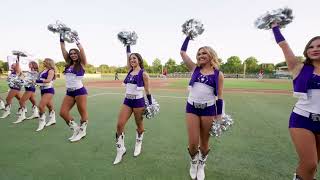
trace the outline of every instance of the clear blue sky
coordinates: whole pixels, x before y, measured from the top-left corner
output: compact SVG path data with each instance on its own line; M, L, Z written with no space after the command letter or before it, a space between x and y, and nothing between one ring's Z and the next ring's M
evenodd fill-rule
M303 49L308 40L312 37L320 34L319 12L320 0L259 0L157 0L121 0L117 1L101 0L32 0L1 0L0 59L5 59L7 55L10 55L12 50L24 50L38 58L50 57L56 61L62 60L59 44L58 35L47 30L47 25L56 21L60 20L77 31L88 56L89 63L96 65L104 64L115 65L126 65L125 49L115 36L120 30L135 30L139 37L137 44L132 47L132 51L141 53L150 65L155 58L160 58L163 64L170 58L175 59L178 63L182 61L178 52L185 37L181 31L181 26L187 19L194 18L200 19L205 26L205 32L189 44L188 52L193 59L199 46L208 45L217 51L219 57L224 60L233 55L237 55L243 60L250 56L255 56L260 62L271 63L279 62L284 59L281 51L275 43L271 32L255 29L253 23L257 17L269 10L285 7L292 8L295 17L294 21L283 30L283 34L289 42L296 55L302 55ZM68 44L67 49L75 46Z

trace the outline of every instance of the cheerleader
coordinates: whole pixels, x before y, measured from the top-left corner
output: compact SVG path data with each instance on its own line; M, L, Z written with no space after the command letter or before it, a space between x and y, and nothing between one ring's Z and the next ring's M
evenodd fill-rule
M29 87L25 87L25 91L21 98L19 102L20 106L19 110L19 114L18 119L14 122L12 123L18 124L16 123L21 123L23 120L28 119L38 118L39 116L38 108L37 108L36 104L36 100L35 93L36 89L34 85L33 85ZM32 61L29 63L29 67L31 71L29 73L37 75L39 71L38 69L38 65L36 62ZM29 99L32 104L32 114L30 117L26 118L26 113L27 111L25 105L26 107L26 101Z
M39 110L39 124L37 129L36 130L37 132L42 130L45 128L43 127L54 125L56 122L54 107L53 98L55 91L53 86L53 82L55 79L55 70L56 68L53 60L48 58L46 58L43 63L45 69L40 73L39 78L36 82L40 87L41 93L41 98L38 106ZM49 119L50 120L46 121L45 108L46 106L49 110Z
M133 112L135 121L137 127L136 132L136 139L134 153L134 157L137 157L141 152L142 142L144 134L144 130L143 115L145 108L145 102L143 92L144 89L149 103L152 104L152 100L149 88L149 78L148 74L144 70L143 63L143 59L140 54L136 53L131 53L129 44L127 47L127 66L129 71L124 81L126 88L126 92L124 101L118 116L117 128L116 137L116 142L117 154L113 164L117 164L121 161L123 156L126 152L124 141L125 137L124 130L126 124Z
M208 157L209 150L209 139L210 137L209 132L212 126L212 122L221 118L223 103L223 86L224 76L219 70L219 64L216 52L211 47L207 46L199 48L196 57L198 63L194 63L190 57L186 53L190 37L187 36L182 46L180 53L183 60L190 72L192 72L192 76L189 85L189 93L186 108L186 121L188 133L189 146L188 149L190 156L190 166L189 173L192 179L203 180L205 177L204 167Z
M87 100L87 91L82 82L85 72L84 67L87 63L87 61L83 46L81 45L79 41L76 41L76 44L79 49L71 49L67 53L62 33L60 36L60 44L63 56L66 62L66 66L64 71L66 82L66 94L63 100L60 111L60 116L62 117L73 132L72 136L68 139L72 142L75 142L80 140L86 136L86 131L88 123ZM74 106L75 104L81 117L80 120L80 125L77 124L74 119L70 113L70 111Z
M320 157L320 107L320 51L320 36L317 36L311 39L306 45L303 53L306 59L304 62L299 61L294 54L289 45L281 33L277 23L273 23L272 28L276 41L282 50L289 70L293 76L293 84L294 96L298 98L298 100L293 109L289 121L289 131L299 159L298 167L296 169L296 173L294 176L294 180L311 180L315 177L318 164Z
M6 98L6 104L4 110L4 112L0 118L6 118L9 114L10 116L11 105L14 97L15 98L19 101L20 101L21 97L21 92L20 94L21 86L17 86L10 83L9 82L9 87L10 89ZM17 62L12 64L10 69L11 73L8 78L18 76L22 75L21 74L21 70L19 64L19 56Z

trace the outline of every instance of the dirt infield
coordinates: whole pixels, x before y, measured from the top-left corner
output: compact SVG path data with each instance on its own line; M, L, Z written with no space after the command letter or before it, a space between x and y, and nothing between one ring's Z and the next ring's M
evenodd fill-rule
M247 93L276 94L284 94L288 95L292 94L292 91L284 90L261 89L256 89L234 88L226 88L223 90L227 93ZM168 86L170 82L172 82L176 80L174 79L169 79L165 80L159 79L156 80L152 79L150 83L152 89L162 90L176 92L184 92L187 90L187 86L186 88L172 88ZM107 80L101 80L97 81L90 81L85 83L86 87L91 87L100 88L98 87L104 88L108 88L123 87L123 81ZM270 81L264 81L270 83L271 81L274 82L272 83L277 82L272 80Z

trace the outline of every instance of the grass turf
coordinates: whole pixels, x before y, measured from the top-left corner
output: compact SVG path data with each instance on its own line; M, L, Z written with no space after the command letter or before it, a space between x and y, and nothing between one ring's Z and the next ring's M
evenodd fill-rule
M58 115L60 104L64 94L64 88L58 88L55 98L57 125L45 129L38 133L34 131L37 126L37 120L30 120L17 125L11 123L16 119L14 114L5 119L0 119L0 180L27 180L42 179L51 180L77 179L81 180L90 179L118 179L122 180L141 179L155 180L166 179L189 179L188 172L187 134L185 124L185 99L186 93L155 90L154 93L161 106L161 113L154 120L145 120L146 131L143 146L142 154L136 158L132 157L135 139L135 124L131 117L126 127L126 137L125 142L127 149L127 154L119 165L112 165L116 153L115 148L115 130L118 112L123 100L123 89L98 89L90 88L88 100L89 122L87 138L77 143L70 144L67 139L72 133ZM220 138L210 138L211 150L207 163L206 170L207 179L230 180L234 179L245 180L282 180L291 178L296 164L296 155L290 141L287 125L291 108L295 101L292 97L286 95L226 93L225 97L227 113L232 115L236 124ZM76 109L73 109L72 114L79 119ZM16 101L13 105L12 112L17 109Z

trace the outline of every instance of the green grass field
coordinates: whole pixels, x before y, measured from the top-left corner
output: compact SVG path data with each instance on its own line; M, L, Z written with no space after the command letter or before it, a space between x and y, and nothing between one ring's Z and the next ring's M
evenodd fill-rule
M135 125L132 118L126 126L126 137L125 141L127 152L122 162L116 166L112 165L116 153L115 144L115 130L118 112L123 100L124 88L107 88L103 89L89 88L88 105L89 117L89 124L86 138L78 143L70 143L66 140L71 134L70 130L58 115L60 104L64 94L64 88L57 88L55 99L57 123L54 127L45 128L42 132L34 132L38 124L37 120L29 120L17 125L11 123L16 119L16 115L12 113L8 118L0 120L0 180L98 180L102 179L119 180L135 180L190 179L188 174L189 160L187 149L187 135L185 123L185 114L186 92L174 92L162 90L154 90L153 93L161 106L160 114L154 119L145 121L146 134L144 138L142 154L136 158L132 157L135 140ZM288 133L288 118L295 100L291 95L232 93L225 93L226 110L227 114L231 114L235 122L233 127L219 138L210 138L211 150L207 163L206 170L207 179L228 180L280 180L291 179L297 162L297 158ZM290 89L291 84L288 82L260 84L252 80L237 82L233 80L226 80L226 88L232 87L237 88L252 87L268 89ZM180 80L169 84L170 87L177 87L186 88L187 80ZM11 111L13 112L18 108L16 100ZM72 112L78 120L78 113L75 108Z

